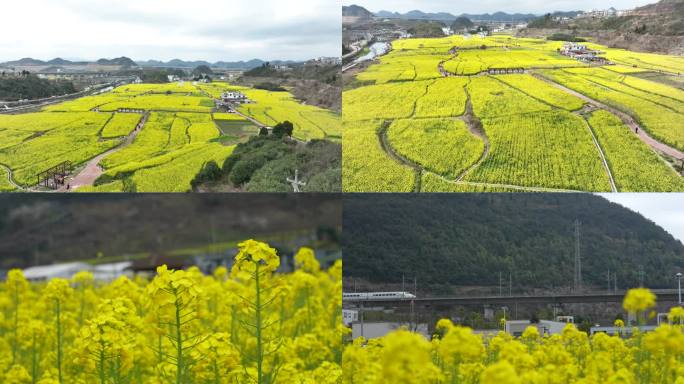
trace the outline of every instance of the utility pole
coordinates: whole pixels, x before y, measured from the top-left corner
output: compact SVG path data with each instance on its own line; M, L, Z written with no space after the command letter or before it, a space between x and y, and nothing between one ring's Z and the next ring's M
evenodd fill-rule
M617 293L617 273L615 273L614 276L614 292Z
M499 272L499 297L503 296L502 295L502 274L503 273Z
M683 276L684 275L680 272L676 274L676 276L678 280L678 302L681 307L682 304L682 298L681 281Z
M644 285L644 275L645 275L644 271L644 267L643 265L639 265L638 268L640 287L643 287Z
M582 291L582 268L581 264L580 241L581 227L581 223L578 218L575 222L575 248L574 275L574 287L576 292Z
M301 192L300 187L306 186L306 183L303 182L299 180L298 171L299 170L295 170L295 175L294 179L286 178L287 182L291 184L295 193L297 193Z
M359 314L360 319L361 319L360 323L361 329L361 337L365 337L364 332L364 305L362 300L361 302Z
M402 274L402 285L401 292L406 292L405 287L405 276L406 275Z
M215 245L216 243L216 239L215 222L215 218L213 214L210 217L210 223L211 235L211 239L212 245Z

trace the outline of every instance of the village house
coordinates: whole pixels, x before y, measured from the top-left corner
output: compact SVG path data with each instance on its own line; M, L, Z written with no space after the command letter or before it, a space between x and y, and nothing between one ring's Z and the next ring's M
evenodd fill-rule
M227 91L222 94L221 99L224 103L241 104L249 103L249 100L246 96L246 95L241 92L235 91Z
M582 44L571 42L567 42L559 50L560 54L577 60L585 62L589 62L599 64L611 64L606 58L598 56L604 53L604 52L597 50L593 50L589 48L586 44Z
M595 9L591 11L584 12L576 16L578 19L587 18L600 19L614 17L620 17L633 15L636 12L632 9L628 10L618 10L613 7L605 10L599 10Z

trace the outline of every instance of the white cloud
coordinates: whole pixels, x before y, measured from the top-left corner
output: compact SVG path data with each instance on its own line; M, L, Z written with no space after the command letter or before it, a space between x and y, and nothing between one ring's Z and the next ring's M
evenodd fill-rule
M340 51L341 31L341 16L339 3L328 0L300 0L296 2L269 0L199 0L195 1L177 0L24 0L8 2L2 6L3 21L0 25L0 61L29 57L44 59L58 57L94 60L103 57L127 56L137 60L150 59L168 60L175 58L190 60L227 61L260 58L268 60L283 59L301 60L318 56L338 56Z

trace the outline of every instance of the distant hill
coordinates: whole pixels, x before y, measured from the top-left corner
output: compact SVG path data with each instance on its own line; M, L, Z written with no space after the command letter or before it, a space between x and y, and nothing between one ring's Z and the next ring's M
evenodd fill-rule
M14 61L10 61L2 64L8 65L25 66L44 65L47 63L43 61L30 58L22 58L22 59Z
M451 23L451 27L453 31L457 31L464 28L468 29L473 27L475 25L474 24L471 20L466 17L461 16L456 19Z
M381 18L400 19L423 20L430 20L448 22L452 22L460 17L464 17L474 21L489 21L512 22L517 22L533 20L538 17L538 15L530 14L522 14L518 13L514 14L510 14L503 12L498 12L491 14L462 14L458 16L446 12L434 13L426 13L419 10L414 10L403 14L396 12L392 12L383 10L376 13L375 15Z
M7 101L15 101L23 99L28 99L30 100L75 93L76 91L73 83L66 81L52 81L39 78L35 76L22 76L20 77L0 77L0 100Z
M215 63L211 63L206 61L186 61L179 59L174 59L167 62L155 60L140 61L136 62L126 56L113 59L108 59L102 58L92 64L111 66L120 66L125 68L140 67L174 68L183 69L193 69L200 66L207 66L217 68L247 70L259 67L267 62L259 59L254 59L247 61L239 61L233 62L219 61ZM56 58L48 61L44 61L30 58L24 58L19 60L6 62L1 64L7 66L39 66L68 67L74 65L86 65L91 62L74 62L60 58ZM300 64L300 62L275 60L269 63L276 65L289 65Z
M262 66L262 65L267 62L259 59L254 59L247 61L227 62L223 61L219 61L215 63L210 63L206 61L185 61L178 59L174 59L166 62L154 60L144 61L138 61L137 64L143 67L175 68L188 69L192 69L203 65L215 68L233 69L248 70ZM269 62L272 64L279 65L290 65L297 64L300 62L292 61L283 61L278 60Z
M576 16L578 12L572 12L548 14L538 18L530 24L530 28L557 28L602 31L610 31L638 35L684 36L684 0L662 0L657 3L636 8L632 14L627 16L618 16L603 18L583 18L575 20L567 24L561 24L553 21L551 16Z
M118 57L120 58L110 59L99 59L96 63L100 65L116 65L124 67L134 67L138 65L131 59L127 57Z
M397 12L383 11L376 12L376 17L395 19L425 20L442 21L453 21L458 17L448 13L443 12L437 13L426 13L419 10L413 10L403 14Z
M369 20L373 18L373 13L372 13L363 7L356 5L349 6L342 6L342 17L354 18L357 20Z
M548 15L539 18L531 23L524 35L531 36L548 35L560 32L571 31L578 36L589 37L596 42L610 47L627 49L636 51L655 52L679 55L684 55L684 0L662 0L656 3L636 8L632 15L601 18L580 18L564 24L556 22Z
M684 36L684 0L662 0L657 3L640 7L635 10L635 16L631 16L617 19L624 19L624 22L616 22L614 28L624 32L635 32L639 34L644 34L670 36ZM602 27L612 27L611 22L603 23Z
M54 65L58 66L63 65L70 65L74 64L74 63L68 60L65 60L61 58L56 58L46 62L46 64Z
M684 270L684 245L660 227L637 213L595 195L515 194L451 195L417 196L385 195L345 197L343 247L345 254L344 276L361 278L377 284L401 282L402 274L411 279L415 276L421 286L497 286L500 272L507 276L512 273L515 287L539 288L572 287L575 245L574 224L576 219L581 221L581 252L585 286L605 287L608 269L617 274L619 287L636 286L639 282L639 268L643 267L645 283L651 287L672 288L674 273Z
M444 37L443 26L441 22L433 21L429 21L421 21L413 25L407 30L409 34L415 37L422 38Z

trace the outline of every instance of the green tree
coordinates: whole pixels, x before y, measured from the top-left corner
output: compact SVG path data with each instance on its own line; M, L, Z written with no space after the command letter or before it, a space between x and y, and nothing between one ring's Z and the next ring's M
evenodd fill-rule
M283 121L285 122L278 123L273 129L273 135L276 137L281 138L285 136L291 137L292 136L294 127L292 123L288 121Z

